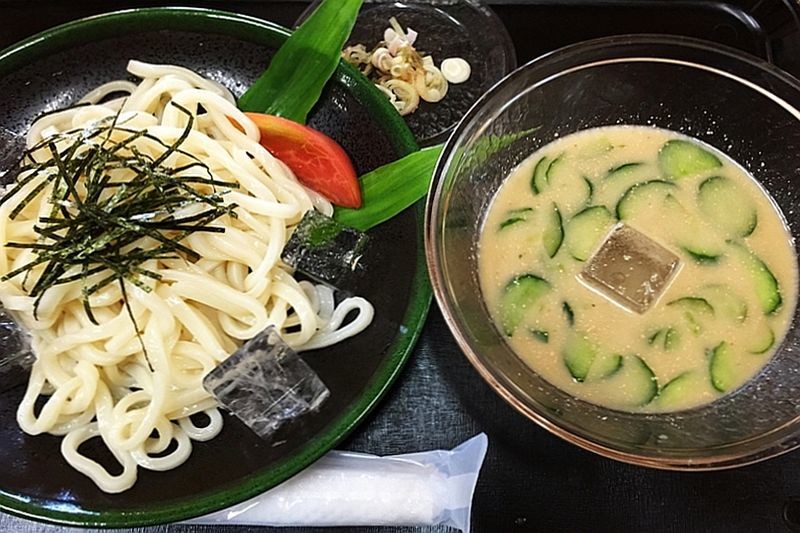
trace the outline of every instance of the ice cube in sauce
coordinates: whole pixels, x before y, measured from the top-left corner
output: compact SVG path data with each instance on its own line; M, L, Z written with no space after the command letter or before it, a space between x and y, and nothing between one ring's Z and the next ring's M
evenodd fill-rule
M643 314L660 296L680 266L679 258L674 254L644 234L624 224L619 224L614 228L594 255L588 262L580 274L582 280L624 308Z

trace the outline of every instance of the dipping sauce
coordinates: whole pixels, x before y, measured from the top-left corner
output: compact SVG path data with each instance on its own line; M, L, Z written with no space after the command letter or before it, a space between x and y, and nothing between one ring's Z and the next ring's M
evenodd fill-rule
M587 130L553 141L524 160L500 188L484 221L479 248L479 277L487 309L511 348L540 376L574 396L605 407L634 412L661 412L685 409L708 403L738 389L768 363L789 327L797 297L797 264L791 236L774 202L749 174L725 154L696 140L671 131L641 126L614 126Z

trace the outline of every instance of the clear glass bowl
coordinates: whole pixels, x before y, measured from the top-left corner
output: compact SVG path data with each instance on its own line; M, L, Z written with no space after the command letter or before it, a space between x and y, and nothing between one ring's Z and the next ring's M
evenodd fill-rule
M798 235L800 174L800 81L769 64L720 45L677 37L642 35L599 39L571 46L544 56L516 70L483 96L461 121L450 138L436 170L426 212L426 247L434 292L448 324L464 353L486 381L510 404L538 424L566 440L610 458L656 468L693 470L726 468L756 462L800 446L800 325L796 314L786 338L764 370L739 391L700 408L668 414L630 414L607 409L571 397L537 375L512 352L493 325L482 298L477 276L477 243L484 216L493 197L511 170L534 151L557 137L588 128L616 124L650 125L682 132L720 148L745 167L766 187L785 215L793 235Z

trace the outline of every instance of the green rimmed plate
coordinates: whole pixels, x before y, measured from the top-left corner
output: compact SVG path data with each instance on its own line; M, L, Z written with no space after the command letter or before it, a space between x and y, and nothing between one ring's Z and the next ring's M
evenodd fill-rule
M137 484L124 494L105 495L87 478L67 466L59 452L60 437L26 435L16 426L15 411L24 387L0 393L0 508L13 514L63 524L112 527L147 525L176 521L208 513L242 501L272 487L306 467L351 432L387 390L408 357L425 320L431 297L424 261L421 209L411 209L372 231L369 270L356 292L370 300L376 308L376 320L365 333L333 347L304 355L332 392L321 410L281 432L273 442L262 441L234 419L226 417L226 427L218 438L206 443L195 443L191 458L181 467L164 473L140 470ZM266 66L271 56L289 33L283 28L248 16L198 9L164 8L124 11L85 19L49 30L0 53L0 94L5 95L0 111L0 127L22 134L37 115L72 103L90 88L124 75L128 59L184 65L221 82L240 95ZM360 174L415 150L413 136L385 99L354 71L342 65L309 118L309 124L331 135L349 152Z

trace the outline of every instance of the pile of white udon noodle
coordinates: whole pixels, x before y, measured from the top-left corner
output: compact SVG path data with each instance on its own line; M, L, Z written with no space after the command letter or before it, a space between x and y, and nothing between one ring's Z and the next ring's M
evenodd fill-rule
M368 301L354 296L335 306L332 289L297 280L279 258L293 228L310 208L331 215L332 207L326 200L299 184L290 170L259 144L259 130L236 106L228 90L182 67L131 62L128 68L141 82L116 81L98 88L83 99L85 105L44 116L33 125L27 139L29 148L53 134L91 129L92 125L119 113L118 123L130 130L145 129L169 146L177 140L188 124L188 116L171 102L197 113L191 133L180 147L209 167L214 179L237 183L239 187L223 194L225 204L236 204L237 219L226 215L209 224L226 228L224 233L195 232L180 242L201 256L195 263L181 259L152 259L140 266L161 275L161 281L142 278L152 289L149 293L126 282L126 292L147 352L148 363L116 282L91 296L90 304L100 325L91 324L81 302L81 280L50 288L39 305L38 320L33 317L33 299L25 293L41 272L43 265L31 272L23 288L23 274L0 284L0 301L31 333L36 360L16 419L28 435L46 433L63 436L61 450L66 461L108 493L121 492L135 484L138 467L160 471L181 465L191 454L192 440L205 441L217 436L223 425L215 400L202 387L203 377L244 342L272 324L279 328L285 341L297 350L324 347L360 332L370 323L374 311ZM8 215L43 177L35 179L0 208L0 242L35 242L39 236L32 229L38 218L50 214L50 185L12 221ZM93 459L78 452L79 445L95 437L100 437L123 469L115 476ZM34 251L0 247L0 276L31 261ZM142 137L134 142L139 151L157 158L165 148ZM164 163L176 169L193 161L177 151ZM189 416L203 412L211 421L206 425L194 424ZM344 324L343 320L353 310L358 317ZM35 404L39 398L47 399L39 411ZM49 158L45 149L34 158ZM232 124L230 118L242 126L243 132Z

